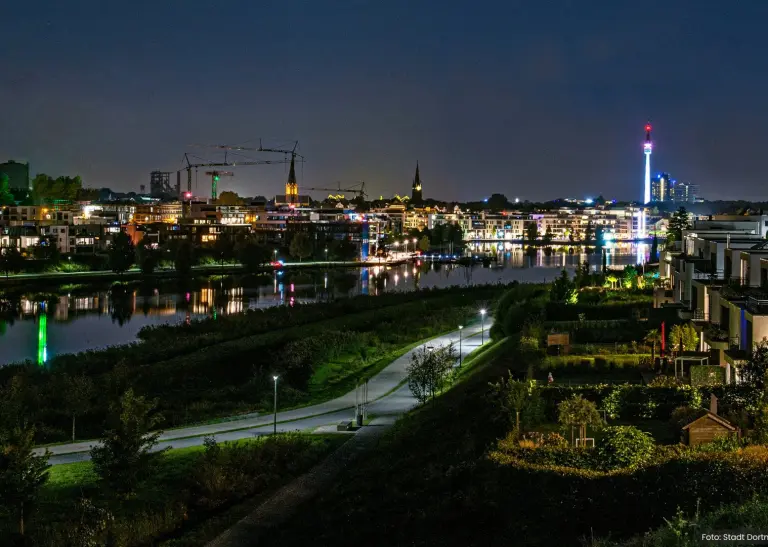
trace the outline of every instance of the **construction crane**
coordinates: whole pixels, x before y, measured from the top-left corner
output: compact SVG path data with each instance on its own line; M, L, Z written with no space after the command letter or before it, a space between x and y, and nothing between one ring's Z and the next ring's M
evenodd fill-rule
M261 145L261 140L259 140L259 148L250 148L225 145L191 145L194 146L201 146L225 150L224 156L224 160L219 162L209 162L193 163L190 158L190 154L184 153L184 159L186 166L177 171L176 191L181 195L181 171L187 171L187 192L190 196L192 192L192 170L195 169L209 167L232 167L258 165L287 164L293 161L304 162L304 157L297 153L298 141L292 141L294 146L290 149L266 148ZM275 153L282 153L285 157L281 160L258 160L232 161L228 156L228 150L246 150L258 152Z
M220 176L234 176L234 173L230 171L220 171L215 170L211 171L206 171L205 174L211 176L211 199L216 201L217 197L217 184L219 180Z
M361 181L349 188L341 188L341 183L337 183L339 188L321 188L317 187L313 188L306 188L307 191L321 191L338 192L339 196L343 192L347 192L355 194L364 199L368 196L365 190L365 182Z

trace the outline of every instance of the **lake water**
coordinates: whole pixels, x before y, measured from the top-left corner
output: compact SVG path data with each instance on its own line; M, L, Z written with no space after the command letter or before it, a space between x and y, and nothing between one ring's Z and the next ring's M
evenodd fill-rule
M385 292L440 288L456 285L520 282L540 282L553 279L564 268L571 269L588 260L594 270L600 269L600 254L588 255L576 248L564 251L540 250L533 256L524 254L520 245L505 248L491 247L472 249L477 254L492 253L499 259L490 265L477 264L471 267L437 263L429 260L389 267L381 266L347 269L281 270L266 276L231 276L148 283L131 283L121 290L113 290L110 284L66 285L9 289L0 294L0 364L31 360L42 365L54 355L132 342L142 327L161 323L175 323L258 308L318 301L361 294L376 295ZM649 246L631 244L607 249L607 263L610 267L644 262Z

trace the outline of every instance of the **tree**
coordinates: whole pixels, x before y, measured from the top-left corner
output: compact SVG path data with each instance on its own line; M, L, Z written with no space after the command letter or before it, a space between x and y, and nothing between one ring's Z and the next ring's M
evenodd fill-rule
M602 438L597 448L597 456L602 467L607 470L622 468L635 469L644 463L650 460L655 449L655 443L651 435L633 426L610 426L604 428L602 432Z
M4 173L0 173L0 206L14 205L15 203L14 197L10 190L10 184L9 177Z
M579 426L579 436L582 440L586 438L586 429L588 425L599 426L603 423L600 414L597 409L595 403L585 399L580 395L576 395L573 397L563 401L558 405L559 423L565 426Z
M128 270L133 265L135 254L134 245L127 233L121 231L115 234L108 249L108 261L110 269L116 273L121 274Z
M658 236L654 233L650 249L649 258L649 263L653 263L657 262L658 258Z
M526 424L530 426L535 425L543 420L543 403L541 399L538 386L535 380L519 381L512 379L511 372L507 381L503 377L499 382L491 384L491 397L502 411L502 415L511 419L514 412L514 421L515 431L518 436L521 432L521 425Z
M226 234L220 234L216 239L213 245L213 252L215 259L219 261L222 266L223 266L225 260L231 260L234 256L235 248L235 244L232 238Z
M453 343L436 349L424 348L417 349L411 356L411 361L406 370L408 377L409 388L416 399L422 404L434 397L443 388L447 374L452 368L457 358Z
M623 288L628 289L632 288L633 286L637 285L638 272L635 266L628 265L623 269L622 280L622 284Z
M72 441L74 442L76 438L76 417L85 413L91 408L92 400L94 393L94 384L90 377L82 375L72 376L62 372L57 387L61 396L63 405L62 410L72 417Z
M576 272L574 282L577 288L582 288L590 286L592 281L592 276L590 272L590 267L588 261L584 261L579 267Z
M23 537L25 533L25 516L36 501L41 487L48 479L48 460L50 453L46 450L45 454L39 456L34 453L35 443L34 439L35 431L33 427L16 427L0 436L0 504L8 513L17 515L19 525L18 532Z
M269 262L271 257L271 253L267 248L252 241L250 241L238 248L238 259L248 273L255 273L265 264Z
M291 255L299 259L300 261L312 254L312 242L308 234L304 232L296 232L290 242L289 251Z
M430 241L428 236L424 234L418 241L418 249L423 252L427 252L430 248Z
M79 547L98 547L105 544L102 540L102 535L109 527L114 520L112 513L105 509L94 506L90 499L82 498L77 501L77 512L79 516L74 526L70 527L67 532L68 545Z
M236 192L230 191L224 191L219 194L217 201L217 204L226 206L243 205L244 201Z
M670 217L667 232L667 243L682 240L682 231L690 228L690 219L685 207L681 207Z
M177 273L183 275L187 275L191 272L194 261L194 248L189 240L183 239L177 244L174 255L174 267Z
M745 364L740 367L740 375L743 383L754 386L759 389L765 389L766 384L765 382L768 371L768 342L762 341L756 344Z
M656 362L655 361L655 357L657 345L661 342L661 335L658 329L650 329L644 338L645 342L651 345L652 353L652 361Z
M550 300L567 304L575 304L578 300L578 291L575 285L571 279L567 271L563 269L560 276L552 283L550 291Z
M502 332L507 337L512 336L522 331L529 317L529 311L524 305L516 304L507 308L502 319Z
M0 267L5 273L7 278L10 273L18 273L24 268L25 260L18 248L14 246L0 249Z
M94 446L90 452L94 470L105 485L121 496L131 495L151 474L157 461L158 453L149 452L158 442L159 432L150 433L162 420L162 416L154 412L157 404L156 400L148 401L143 397L135 395L130 387L122 396L117 404L113 404L110 410L109 427L106 431L101 444Z
M553 234L551 228L551 226L547 226L547 228L542 238L542 243L544 246L548 246L552 244L553 238Z
M48 203L56 200L71 201L75 201L82 188L82 179L78 176L73 177L65 176L61 176L55 179L45 174L37 174L32 182L32 198L36 204Z
M538 239L539 235L538 226L536 222L530 222L525 229L526 235L526 239L529 245L535 245Z
M605 234L604 229L600 224L595 228L594 237L595 241L595 245L598 249L602 249L605 245Z
M670 329L669 339L671 347L677 351L694 351L698 346L699 336L694 326L691 323L683 325L677 324Z
M148 237L144 236L139 242L136 248L136 258L143 275L151 275L154 271L159 260L159 252L153 247L151 242Z
M494 193L485 202L488 208L493 211L500 211L510 207L510 203L506 196L502 194Z

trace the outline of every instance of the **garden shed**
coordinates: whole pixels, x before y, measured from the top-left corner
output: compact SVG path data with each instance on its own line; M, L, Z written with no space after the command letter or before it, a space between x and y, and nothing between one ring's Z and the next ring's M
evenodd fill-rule
M684 443L690 446L696 446L713 441L717 438L738 434L738 428L723 418L708 411L705 414L691 422L682 428Z

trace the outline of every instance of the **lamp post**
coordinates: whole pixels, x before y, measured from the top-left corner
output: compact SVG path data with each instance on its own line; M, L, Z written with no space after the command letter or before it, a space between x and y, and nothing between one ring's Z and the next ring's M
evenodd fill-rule
M273 434L276 434L277 430L276 431L277 417L277 384L278 376L274 374L273 378L274 382L274 413L273 430Z
M458 329L459 329L460 340L459 341L460 345L459 352L459 367L461 367L462 363L462 332L463 326L459 325Z
M325 251L325 259L327 263L328 261L328 249L326 246Z
M406 239L404 241L404 252L407 253L407 248L409 241L410 240Z
M274 257L274 261L277 261L277 251L276 247L273 251Z
M484 342L484 319L486 312L485 308L480 310L481 320L481 346Z
M417 248L416 250L417 240L418 242L417 238L413 238L412 243L413 241L414 248L414 252L416 252Z

